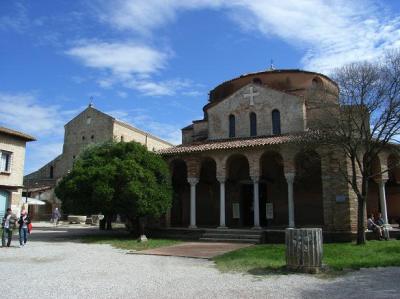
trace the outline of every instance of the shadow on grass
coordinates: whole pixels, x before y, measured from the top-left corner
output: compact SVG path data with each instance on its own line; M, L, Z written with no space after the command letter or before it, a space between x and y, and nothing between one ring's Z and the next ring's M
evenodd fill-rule
M285 275L299 273L294 271L287 269L286 265L281 267L275 268L270 267L272 268L267 267L263 268L262 267L250 269L246 272L249 274L258 276L271 275Z
M380 250L381 253L392 254L399 254L399 247L393 246L389 246L391 247L385 247L381 249Z

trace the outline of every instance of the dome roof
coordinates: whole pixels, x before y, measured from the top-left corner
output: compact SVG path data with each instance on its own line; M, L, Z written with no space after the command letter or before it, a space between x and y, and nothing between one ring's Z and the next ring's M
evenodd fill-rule
M225 82L219 85L209 92L209 103L205 108L210 104L217 102L231 95L244 86L250 83L259 84L274 89L294 95L299 95L297 96L305 95L305 92L316 85L320 85L329 93L337 96L339 91L338 86L335 82L325 75L319 73L306 71L295 69L289 69L285 70L271 70L253 73L245 74Z

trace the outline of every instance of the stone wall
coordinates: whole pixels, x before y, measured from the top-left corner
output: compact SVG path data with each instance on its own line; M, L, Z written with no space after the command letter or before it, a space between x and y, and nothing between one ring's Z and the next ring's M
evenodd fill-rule
M122 140L126 142L135 141L140 143L146 146L149 151L157 151L161 149L167 148L173 145L169 143L148 133L147 133L123 123L115 121L117 122L114 122L113 133L114 138L117 142Z
M63 154L55 170L56 177L62 177L68 170L72 169L74 161L78 156L82 150L91 145L113 140L113 119L112 117L93 108L89 107L68 123L65 126L64 144L63 149Z
M231 96L212 106L208 110L208 115L209 139L221 139L229 137L229 115L235 115L236 133L236 137L250 137L250 113L255 112L257 116L257 135L272 135L272 112L275 108L280 111L281 123L281 134L304 131L305 127L305 107L303 99L281 92L276 91L256 84L249 84L239 90ZM250 105L250 99L244 96L249 93L250 87L260 95L254 96L254 105Z

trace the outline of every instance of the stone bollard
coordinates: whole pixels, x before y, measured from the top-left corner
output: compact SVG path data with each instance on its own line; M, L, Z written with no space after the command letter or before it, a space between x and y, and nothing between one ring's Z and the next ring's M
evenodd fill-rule
M91 215L92 225L98 225L100 220L104 219L104 215L98 214L96 215Z
M288 269L309 273L317 273L320 271L322 264L323 251L322 242L322 228L306 228L302 229L286 228L286 263Z

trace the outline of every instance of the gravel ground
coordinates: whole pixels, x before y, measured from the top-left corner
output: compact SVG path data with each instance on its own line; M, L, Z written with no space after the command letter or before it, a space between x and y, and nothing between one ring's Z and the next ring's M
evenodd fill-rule
M357 271L334 279L323 279L308 275L289 275L257 276L227 273L221 273L216 269L211 261L198 259L137 255L127 254L122 250L115 249L108 245L83 244L67 240L62 242L40 241L33 241L23 248L0 248L0 270L1 276L0 287L3 297L12 298L28 297L34 298L204 298L399 298L400 288L398 281L400 274L400 268L381 268Z

